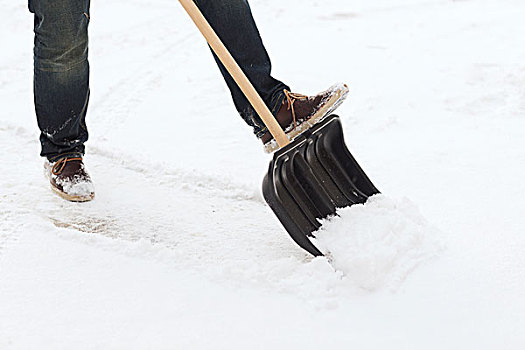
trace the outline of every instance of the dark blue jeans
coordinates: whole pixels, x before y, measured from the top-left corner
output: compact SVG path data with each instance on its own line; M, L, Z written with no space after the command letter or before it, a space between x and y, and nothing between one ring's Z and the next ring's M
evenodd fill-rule
M84 144L89 137L85 121L89 97L88 29L90 0L29 0L29 9L34 15L34 96L37 119L41 133L40 138L42 149L41 155L52 161L67 155L78 155L84 153ZM281 82L271 77L271 61L263 45L247 0L195 0L197 4L218 35L223 41L273 113L277 112L284 98L283 89L290 89ZM257 137L261 137L267 130L263 123L219 60L215 58L230 90L237 110L244 120L252 127Z

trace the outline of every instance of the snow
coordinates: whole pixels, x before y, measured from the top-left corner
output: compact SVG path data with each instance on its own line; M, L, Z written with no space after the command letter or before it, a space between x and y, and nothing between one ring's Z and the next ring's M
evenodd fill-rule
M314 243L328 259L332 266L343 273L357 287L370 291L374 291L390 285L391 289L402 282L412 270L427 259L437 256L442 249L437 239L442 236L441 232L432 227L419 212L416 205L407 199L392 199L382 195L375 195L362 205L356 205L338 210L337 216L325 220L320 230L314 233Z
M525 223L523 219L525 178L525 47L523 41L525 5L519 0L412 0L298 1L255 0L249 1L273 62L274 76L290 84L295 92L311 95L340 80L350 85L350 96L339 110L349 148L382 194L364 205L341 210L340 216L326 222L317 239L330 256L313 259L292 242L262 198L259 190L270 159L236 113L226 87L202 38L176 1L143 2L115 0L91 3L90 49L92 90L87 120L91 132L85 161L98 193L91 203L67 203L52 193L43 174L32 95L32 20L25 3L0 0L0 150L0 349L174 348L431 349L522 349L525 344Z

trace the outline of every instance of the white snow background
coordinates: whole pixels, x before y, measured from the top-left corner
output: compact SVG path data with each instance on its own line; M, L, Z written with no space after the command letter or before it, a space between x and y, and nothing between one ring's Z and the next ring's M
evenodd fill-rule
M270 159L236 113L228 91L203 40L177 1L96 1L91 4L90 51L92 93L87 121L90 132L86 160L98 193L93 203L68 203L53 195L44 179L32 99L32 19L25 2L0 1L0 349L525 349L525 46L525 2L517 0L286 0L250 0L250 4L274 66L274 76L290 84L295 92L312 94L340 81L350 84L351 96L339 110L348 147L382 193L365 204L344 209L338 217L326 221L315 242L330 254L315 260L293 243L263 200L259 190Z

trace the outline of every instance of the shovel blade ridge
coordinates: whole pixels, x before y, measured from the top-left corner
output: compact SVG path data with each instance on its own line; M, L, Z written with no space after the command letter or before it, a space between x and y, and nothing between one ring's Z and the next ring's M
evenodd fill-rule
M378 189L374 186L345 145L342 127L339 117L335 115L330 115L321 122L305 132L288 145L275 153L263 182L263 196L270 207L295 242L304 249L314 256L324 255L312 244L309 238L314 231L318 230L321 226L320 220L336 214L336 209L366 202L369 196L379 193Z

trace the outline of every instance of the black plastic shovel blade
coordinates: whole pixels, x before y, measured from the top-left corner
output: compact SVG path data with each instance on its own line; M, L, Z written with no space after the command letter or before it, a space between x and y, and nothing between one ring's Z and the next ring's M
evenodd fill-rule
M374 186L345 145L342 127L339 117L331 114L322 121L296 138L293 142L279 150L275 153L268 172L263 181L263 194L266 201L295 242L304 249L315 256L323 255L312 243L308 237L321 227L320 219L336 214L336 209L366 202L369 196L379 193L378 189Z

